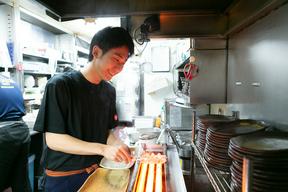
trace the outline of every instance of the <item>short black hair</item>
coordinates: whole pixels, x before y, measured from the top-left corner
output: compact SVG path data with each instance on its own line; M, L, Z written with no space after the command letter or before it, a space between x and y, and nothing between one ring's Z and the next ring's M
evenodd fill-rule
M100 48L102 49L103 53L104 54L111 49L123 46L127 46L129 51L129 57L134 54L134 44L132 38L129 33L128 31L123 28L119 27L106 27L98 32L94 35L91 41L90 48L89 57L89 61L93 61L93 47L96 45Z

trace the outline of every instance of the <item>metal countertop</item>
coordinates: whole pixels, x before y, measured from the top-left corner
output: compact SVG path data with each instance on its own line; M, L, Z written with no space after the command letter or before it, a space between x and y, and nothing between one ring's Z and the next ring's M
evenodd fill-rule
M181 167L180 168L180 163L179 159L178 152L175 145L168 145L167 148L168 167L167 184L168 192L187 192L186 186L184 180Z

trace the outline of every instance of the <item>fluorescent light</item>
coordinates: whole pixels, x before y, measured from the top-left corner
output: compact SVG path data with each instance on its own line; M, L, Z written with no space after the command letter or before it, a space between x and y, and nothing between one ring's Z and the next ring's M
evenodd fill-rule
M68 21L63 22L63 25L72 31L76 34L91 39L95 33L104 28L110 26L114 26L112 27L118 26L118 28L121 24L120 19L120 17L103 17L99 18L95 18L95 20L91 18L86 19L79 19Z

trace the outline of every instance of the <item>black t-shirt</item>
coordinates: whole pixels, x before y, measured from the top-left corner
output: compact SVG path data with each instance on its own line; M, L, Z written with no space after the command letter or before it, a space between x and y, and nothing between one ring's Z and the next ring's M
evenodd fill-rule
M68 134L84 141L101 143L105 144L110 130L117 125L117 117L115 105L116 99L115 89L108 82L102 81L96 85L91 83L79 72L74 70L57 76L57 75L50 79L46 86L43 98L34 128L34 130L41 132L49 132L63 134ZM47 148L43 153L44 157L44 162L47 169L61 171L65 171L82 169L88 167L93 164L99 163L102 157L95 155L74 155L56 151Z

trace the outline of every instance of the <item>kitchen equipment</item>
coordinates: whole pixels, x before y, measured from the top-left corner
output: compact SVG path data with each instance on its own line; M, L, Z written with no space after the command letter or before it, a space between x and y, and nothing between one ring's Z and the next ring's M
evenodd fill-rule
M180 103L179 99L175 98L173 99L166 99L165 102L165 123L169 125L172 130L179 130L177 131L186 130L192 130L192 113L193 111L197 111L197 115L203 115L208 113L209 111L208 105L191 105L183 103Z
M143 144L141 152L138 157L134 169L130 183L128 189L128 191L136 192L140 191L159 192L167 192L167 166L166 145L157 145Z
M192 161L192 153L193 149L191 145L192 144L184 144L186 145L182 145L178 150L178 152L180 160L180 165L184 176L185 175L191 175L192 173L191 174L193 164Z
M192 152L193 150L191 144L191 132L185 131L181 131L183 135L183 132L186 132L186 135L190 135L190 139L187 143L187 138L183 138L183 140L180 138L178 133L178 131L176 135L174 130L173 132L169 126L170 125L166 125L164 129L163 127L162 130L160 134L158 139L157 139L156 143L160 143L161 140L164 135L169 135L176 147L179 155L180 160L180 164L182 171L184 175L190 175L193 169L192 168L193 163L192 160Z

